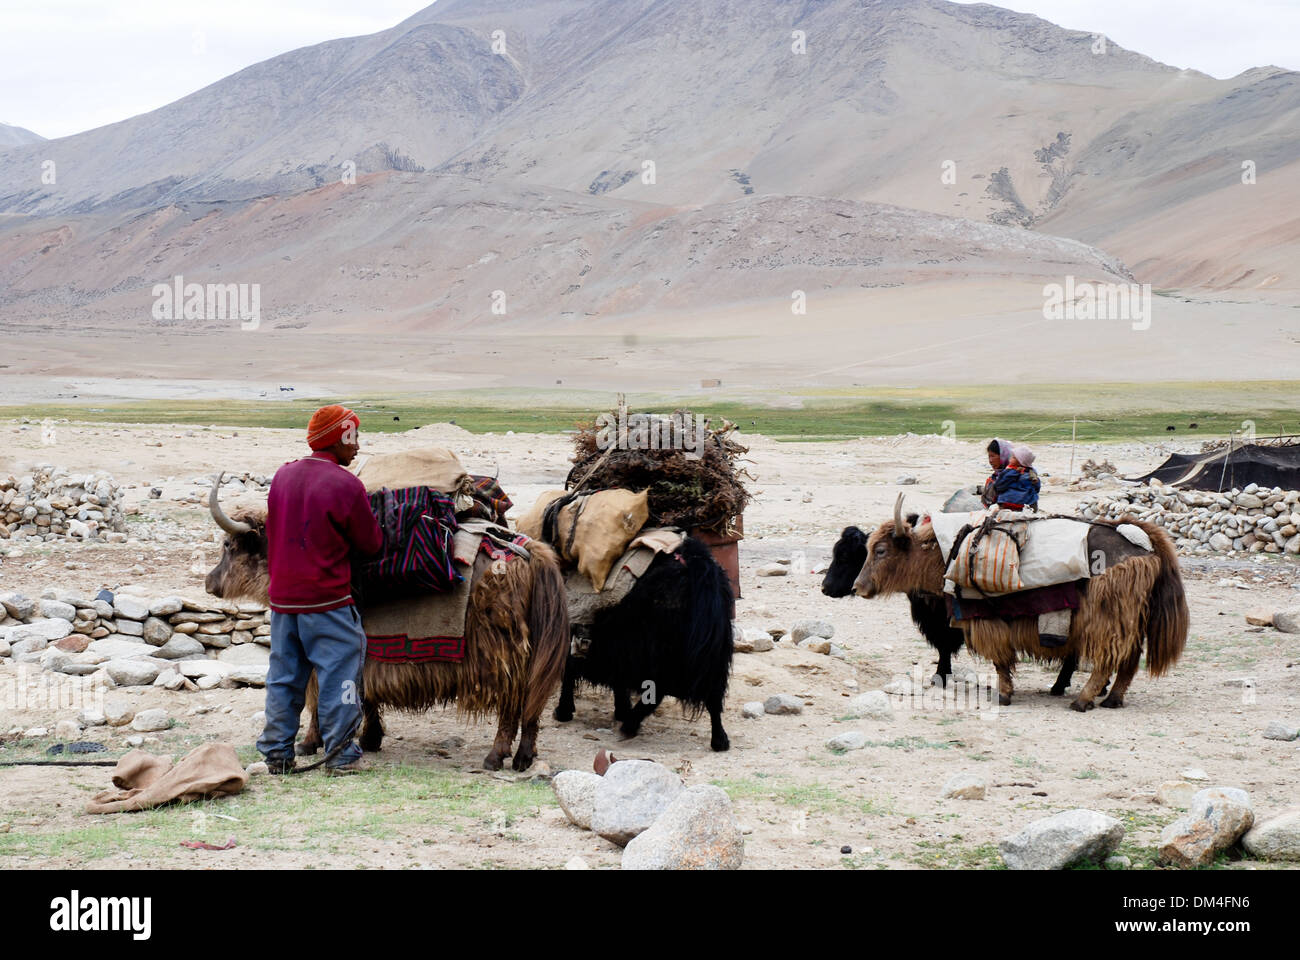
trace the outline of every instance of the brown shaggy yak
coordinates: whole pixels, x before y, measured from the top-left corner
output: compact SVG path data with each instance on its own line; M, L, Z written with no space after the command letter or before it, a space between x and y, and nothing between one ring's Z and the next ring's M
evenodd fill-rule
M992 662L998 671L1000 704L1009 705L1013 690L1012 677L1019 652L1047 661L1059 661L1072 654L1093 665L1093 673L1071 706L1078 711L1090 710L1113 672L1118 676L1102 707L1123 707L1123 697L1139 665L1145 639L1148 669L1153 677L1166 673L1182 655L1189 627L1189 613L1174 545L1162 528L1127 517L1118 520L1093 523L1089 536L1090 554L1100 548L1106 559L1104 572L1080 583L1080 606L1073 615L1067 642L1061 647L1043 647L1038 641L1037 618L975 619L959 622L970 650ZM866 598L918 590L938 595L943 590L946 561L930 524L915 525L903 519L901 494L892 521L880 525L868 539L867 559L853 586L855 593ZM1134 547L1113 529L1121 523L1131 523L1147 533L1155 550L1150 553Z
M483 765L493 771L501 768L518 730L523 732L511 766L517 770L527 769L535 759L539 720L548 700L561 682L570 645L566 590L555 553L542 542L528 543L529 559L515 559L483 572L473 583L467 608L465 658L458 662L393 663L365 660L362 687L364 720L359 741L365 751L379 751L384 737L379 707L387 705L414 712L455 703L461 716L472 721L496 713L499 723L493 746ZM268 604L269 571L267 565L264 509L238 510L233 518L224 513L218 499L219 476L208 499L213 518L226 534L219 563L206 575L206 591L224 599L248 598ZM316 720L317 686L314 672L306 696L313 721L297 752L312 753L322 745Z

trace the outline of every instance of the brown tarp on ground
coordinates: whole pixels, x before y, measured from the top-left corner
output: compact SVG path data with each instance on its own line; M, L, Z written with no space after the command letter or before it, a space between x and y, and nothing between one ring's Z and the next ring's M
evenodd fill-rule
M112 782L117 789L99 792L87 805L87 813L99 814L139 811L175 801L185 802L240 793L249 779L233 747L225 743L208 743L198 747L174 764L169 758L156 756L141 750L132 750L122 757L113 771Z
M1163 483L1186 489L1217 492L1243 488L1252 483L1267 488L1279 487L1285 490L1300 489L1300 444L1271 446L1247 444L1230 449L1226 448L1199 455L1173 454L1163 464L1144 476L1126 479L1144 483L1156 478Z

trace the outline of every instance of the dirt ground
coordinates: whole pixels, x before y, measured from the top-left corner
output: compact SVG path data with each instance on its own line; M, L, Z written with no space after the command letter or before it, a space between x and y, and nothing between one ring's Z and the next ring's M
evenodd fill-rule
M1155 801L1156 789L1190 767L1204 770L1210 782L1248 789L1259 817L1299 802L1300 749L1260 737L1270 720L1300 724L1300 639L1246 624L1246 611L1300 606L1300 570L1286 559L1187 561L1184 572L1193 618L1186 654L1171 675L1154 681L1139 673L1121 710L1078 713L1047 693L1055 668L1022 663L1014 703L991 717L944 709L897 709L890 721L843 720L845 699L918 669L928 679L935 657L913 628L904 597L827 599L810 568L826 559L841 528L886 519L900 490L914 509L937 509L955 487L983 477L982 444L914 436L796 445L750 437L754 500L745 517L739 623L752 627L782 626L810 617L832 621L844 661L778 643L772 652L736 656L725 718L732 750L710 752L707 719L689 723L671 701L629 742L612 730L612 701L594 690L583 691L572 723L542 725L540 773L488 773L479 767L491 744L491 724L463 725L453 712L386 716L390 736L372 771L343 781L313 773L291 778L255 777L242 795L218 802L100 818L82 812L89 795L108 786L108 768L5 768L0 776L0 867L560 867L577 855L593 868L618 866L620 849L567 823L551 794L545 770L588 769L598 749L661 761L691 784L714 783L727 789L746 835L745 868L999 867L996 842L1033 819L1082 806L1121 818L1128 831L1122 850L1137 867L1152 867L1156 836L1179 812ZM300 434L290 431L61 425L54 446L11 422L0 422L0 474L42 462L109 471L128 485L134 540L122 545L16 547L0 541L0 590L121 589L149 596L202 594L201 569L217 559L212 525L203 506L182 501L214 469L267 474L302 451ZM569 443L565 436L481 435L444 425L373 438L373 453L431 444L453 447L472 472L497 473L520 509L564 477ZM137 708L164 706L177 723L145 741L146 750L178 755L204 740L230 741L251 762L263 691L243 689L189 693L130 687L110 693ZM0 734L76 717L76 709L33 708L12 695L37 676L6 661L0 667ZM1078 459L1109 457L1124 473L1155 465L1167 447L1132 443L1080 448ZM777 693L799 694L807 704L802 715L742 719L742 704ZM980 774L989 784L984 800L941 799L943 783L958 771ZM53 741L9 737L0 758L39 758ZM835 755L824 742L847 730L863 730L871 743L863 750ZM1069 511L1081 496L1049 476L1044 507ZM1042 472L1065 476L1069 446L1039 449ZM125 732L99 727L85 733L119 757ZM791 576L759 579L758 566L789 558ZM238 843L221 852L183 849L181 840ZM1221 861L1219 867L1262 867L1249 861ZM146 499L152 484L164 486L163 499ZM989 670L963 653L955 662ZM916 476L916 485L896 485L902 473Z

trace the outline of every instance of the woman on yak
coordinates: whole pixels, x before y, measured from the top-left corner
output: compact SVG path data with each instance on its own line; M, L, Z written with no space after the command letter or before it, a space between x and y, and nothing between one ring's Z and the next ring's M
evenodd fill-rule
M372 556L382 547L383 537L361 481L345 468L357 456L359 419L355 413L337 404L320 408L310 419L306 436L312 455L286 464L276 472L269 492L265 527L271 615L271 657L266 683L265 728L256 745L273 773L289 773L294 767L294 747L310 674L315 668L320 689L318 719L327 752L326 772L337 775L358 771L363 750L354 741L362 719L361 688L364 636L351 591L351 552Z

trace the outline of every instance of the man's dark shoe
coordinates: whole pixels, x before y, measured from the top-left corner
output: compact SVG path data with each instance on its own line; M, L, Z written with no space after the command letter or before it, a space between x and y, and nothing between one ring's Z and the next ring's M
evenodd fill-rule
M279 775L289 774L293 772L295 768L295 760L293 756L285 758L266 759L266 763L270 774Z

